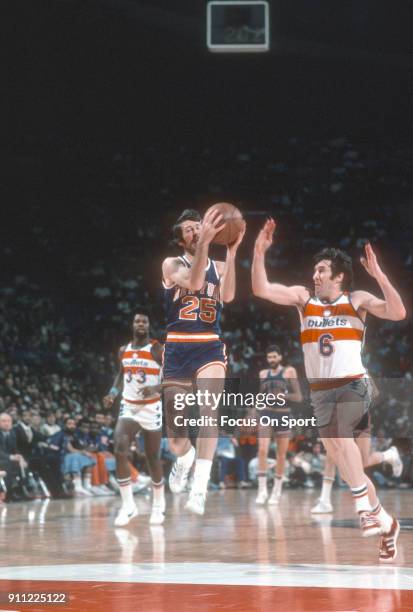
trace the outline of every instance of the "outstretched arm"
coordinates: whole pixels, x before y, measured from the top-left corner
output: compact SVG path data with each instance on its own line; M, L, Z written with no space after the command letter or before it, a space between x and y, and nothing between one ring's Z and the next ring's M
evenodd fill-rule
M178 258L167 258L163 263L162 270L165 281L168 286L176 285L194 291L199 291L202 287L205 280L205 271L207 266L209 245L216 234L224 228L225 223L222 223L223 217L217 210L207 212L203 220L201 230L195 252L190 269L186 268Z
M352 297L353 304L356 310L361 309L380 318L396 321L406 318L406 310L399 294L393 286L378 264L376 256L369 242L365 248L365 252L366 256L360 259L363 266L370 275L375 278L383 293L385 299L381 299L366 291L357 291L353 292Z
M227 255L225 263L219 262L219 272L222 273L220 285L220 293L222 301L226 303L231 302L235 296L236 285L235 264L236 252L244 236L246 228L246 225L244 221L243 227L235 241L227 247Z
M255 243L252 267L252 288L254 295L268 300L281 305L303 306L309 297L308 291L302 286L287 286L277 283L269 283L265 267L265 254L272 244L273 240L273 236L276 225L273 219L268 219L258 235Z

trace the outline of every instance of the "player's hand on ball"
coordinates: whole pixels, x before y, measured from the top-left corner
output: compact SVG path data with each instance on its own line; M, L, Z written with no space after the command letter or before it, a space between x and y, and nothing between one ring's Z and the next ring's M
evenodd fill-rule
M383 276L383 273L377 261L377 258L370 243L365 244L365 257L361 256L360 261L361 263L366 270L372 277L377 279L381 276Z
M234 242L228 245L228 250L231 254L235 254L239 246L242 241L246 231L246 223L247 222L243 221L242 229L240 231L238 235L238 236Z
M208 244L213 240L214 236L224 228L226 224L223 221L223 215L215 210L211 210L206 213L203 219L200 233L199 237L199 241Z
M276 226L275 221L271 218L265 222L264 226L259 233L255 243L255 250L257 254L263 254L269 249L273 242L273 236Z

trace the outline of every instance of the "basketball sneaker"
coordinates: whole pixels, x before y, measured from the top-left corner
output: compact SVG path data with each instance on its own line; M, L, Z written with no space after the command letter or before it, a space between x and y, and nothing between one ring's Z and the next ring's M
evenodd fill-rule
M122 505L115 520L114 525L117 527L122 527L127 525L134 518L138 515L138 510L135 504L129 508Z
M165 516L165 499L161 502L153 501L151 514L150 519L150 525L160 525L164 522Z
M205 511L206 493L198 492L191 492L188 499L185 505L185 509L189 510L194 513L199 515L203 515Z
M106 496L113 496L117 494L108 486L106 485L100 485L99 488Z
M136 483L140 485L149 486L151 482L151 477L148 475L140 473L137 478Z
M369 537L375 535L381 534L382 530L382 526L377 516L368 511L359 512L360 516L360 527L362 531L362 537Z
M268 500L268 505L279 505L281 496L281 493L275 491L275 488L274 488Z
M394 518L391 527L390 532L382 534L379 545L379 561L384 562L390 562L394 561L397 556L397 546L396 546L400 531L400 525L398 521Z
M401 476L403 469L403 464L398 450L397 447L393 446L391 447L390 447L389 451L391 451L391 456L386 461L392 465L392 467L394 477L398 478Z
M93 493L91 492L86 488L81 486L78 486L74 488L75 497L89 497L93 496Z
M316 505L312 507L311 512L313 514L318 514L331 513L333 512L333 508L331 503L330 502L326 502L319 499Z
M170 490L174 493L179 493L183 491L186 487L188 483L189 474L195 457L195 451L194 447L191 447L188 460L183 463L181 458L178 458L173 465L171 471L169 475L169 484Z
M102 489L98 486L91 486L91 487L87 489L95 496L105 496L108 494L101 490Z
M261 492L260 490L256 498L255 503L258 505L265 505L268 499L268 493L266 490L262 490Z

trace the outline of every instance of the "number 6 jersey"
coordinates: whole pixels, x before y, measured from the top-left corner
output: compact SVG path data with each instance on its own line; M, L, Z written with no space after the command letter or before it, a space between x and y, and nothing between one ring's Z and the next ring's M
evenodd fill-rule
M220 297L220 281L215 262L208 258L204 283L200 291L192 291L175 285L168 287L164 284L164 300L167 324L167 342L205 342L220 339L220 319L222 308L222 303ZM192 267L185 256L180 256L180 261L188 268Z
M321 390L335 387L366 375L366 371L363 365L361 355L364 338L365 325L351 303L349 293L345 292L332 303L322 301L315 297L311 297L300 314L301 324L301 340L304 356L306 374L312 390Z

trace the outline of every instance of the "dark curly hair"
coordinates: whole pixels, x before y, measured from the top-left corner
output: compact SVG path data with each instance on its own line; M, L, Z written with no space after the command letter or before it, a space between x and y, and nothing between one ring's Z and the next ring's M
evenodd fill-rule
M335 278L339 274L343 273L343 280L341 286L342 291L347 291L351 289L353 281L353 275L352 258L342 250L334 248L324 248L315 255L313 259L314 264L316 264L323 260L327 260L331 261L332 278Z

